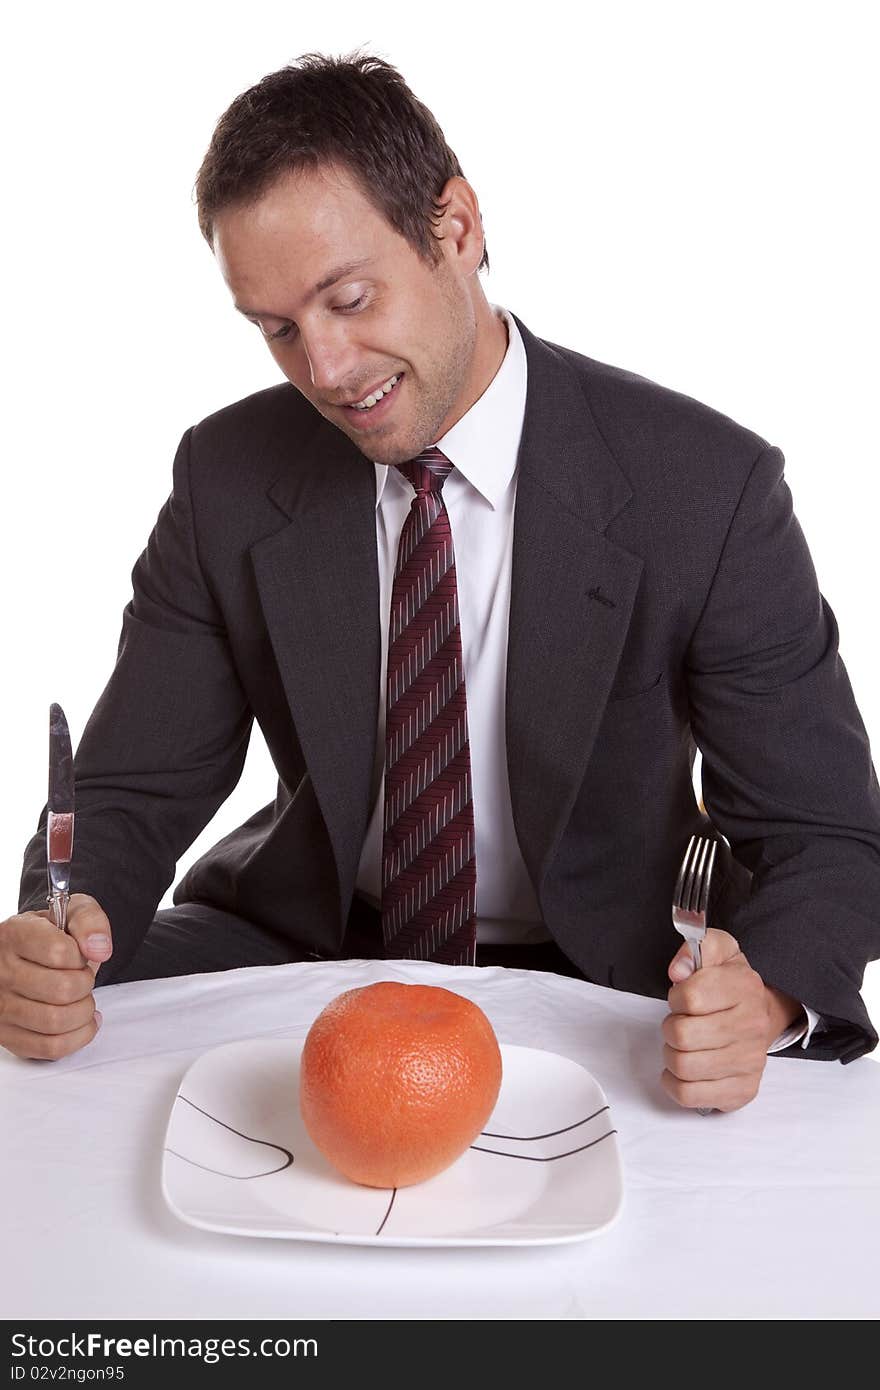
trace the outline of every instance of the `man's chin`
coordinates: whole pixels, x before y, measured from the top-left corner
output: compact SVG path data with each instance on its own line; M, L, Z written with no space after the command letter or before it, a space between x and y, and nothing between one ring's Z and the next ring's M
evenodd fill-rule
M406 441L395 440L390 438L370 437L345 430L346 435L365 457L372 462L390 467L395 466L416 458L421 451L428 446L423 444L408 445Z
M437 437L437 430L426 440L420 437L406 438L401 427L380 428L367 431L360 430L353 426L349 427L344 418L340 420L338 412L327 414L322 410L325 419L339 429L356 447L366 457L375 463L391 467L414 459L424 450L429 447L432 439Z

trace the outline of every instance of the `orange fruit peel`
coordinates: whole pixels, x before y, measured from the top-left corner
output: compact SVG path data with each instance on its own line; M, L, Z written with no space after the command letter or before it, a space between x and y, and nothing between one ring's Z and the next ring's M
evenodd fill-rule
M306 1129L318 1149L348 1179L374 1188L403 1187L424 1181L450 1166L480 1134L497 1102L502 1076L501 1052L492 1026L482 1009L461 995L440 987L384 981L342 992L325 1007L312 1024L303 1047L300 1076L300 1110Z

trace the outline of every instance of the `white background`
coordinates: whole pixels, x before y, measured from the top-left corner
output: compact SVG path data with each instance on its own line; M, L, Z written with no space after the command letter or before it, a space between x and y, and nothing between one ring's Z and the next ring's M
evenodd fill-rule
M880 669L876 658L878 217L877 213L878 61L870 4L752 3L542 3L515 20L507 3L454 8L213 2L145 9L96 4L21 6L7 31L2 76L4 145L2 244L4 345L2 606L0 904L15 912L22 853L45 799L48 705L62 702L76 743L113 666L131 570L170 487L172 455L182 431L210 411L280 378L258 333L237 316L197 227L191 187L217 118L238 92L306 51L341 54L362 45L393 63L435 114L480 199L492 268L484 283L490 301L511 308L539 335L652 378L714 406L784 449L795 506L841 632L841 650L873 745L880 741ZM240 786L178 864L178 878L202 851L274 796L276 778L257 728ZM867 972L865 996L876 1023L880 1017L880 964Z

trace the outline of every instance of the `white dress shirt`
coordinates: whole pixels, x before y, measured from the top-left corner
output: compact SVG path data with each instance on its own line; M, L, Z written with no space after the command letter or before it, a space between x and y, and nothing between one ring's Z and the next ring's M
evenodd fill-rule
M526 404L527 360L521 336L512 316L503 308L492 306L507 325L508 348L494 379L465 414L436 444L454 466L442 487L454 545L467 709L476 846L477 942L530 944L550 940L517 840L511 809L505 738L505 690L517 460ZM373 780L373 807L359 864L355 891L378 908L381 902L388 622L400 532L412 505L414 490L397 468L375 462L381 649L379 712ZM769 1050L790 1046L807 1027L806 1047L818 1017L807 1009L808 1022L796 1022Z

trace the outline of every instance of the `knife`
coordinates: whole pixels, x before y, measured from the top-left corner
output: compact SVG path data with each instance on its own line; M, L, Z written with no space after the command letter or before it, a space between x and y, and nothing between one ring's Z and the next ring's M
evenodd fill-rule
M74 773L71 740L66 718L60 705L54 702L50 706L49 746L49 775L47 829L47 858L49 893L47 899L51 906L55 924L62 931L67 931L67 916L70 888L74 827Z

